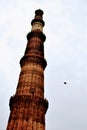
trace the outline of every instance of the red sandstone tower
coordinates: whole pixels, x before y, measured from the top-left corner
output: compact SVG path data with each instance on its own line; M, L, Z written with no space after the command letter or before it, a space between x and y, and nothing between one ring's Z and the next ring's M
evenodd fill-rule
M43 11L39 9L35 11L35 16L31 23L32 27L31 32L28 33L27 38L27 46L24 55L20 61L21 69L21 70L17 87L15 95L11 97L9 105L10 105L10 114L8 122L8 125L6 130L45 130L45 116L48 106L48 102L44 97L44 70L47 64L46 60L44 58L44 44L43 44L46 38L44 34L43 33L44 22L43 19Z

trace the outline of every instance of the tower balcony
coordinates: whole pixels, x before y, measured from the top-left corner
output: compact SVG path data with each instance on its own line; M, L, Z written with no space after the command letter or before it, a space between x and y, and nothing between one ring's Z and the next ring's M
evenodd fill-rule
M35 63L41 65L43 68L44 70L47 65L47 61L43 58L35 55L30 55L32 56L23 56L21 60L20 59L20 63L21 67L26 64L31 63Z
M43 43L46 39L45 33L44 35L42 32L36 31L31 31L33 32L29 32L27 36L27 40L29 41L32 37L37 37L41 39Z

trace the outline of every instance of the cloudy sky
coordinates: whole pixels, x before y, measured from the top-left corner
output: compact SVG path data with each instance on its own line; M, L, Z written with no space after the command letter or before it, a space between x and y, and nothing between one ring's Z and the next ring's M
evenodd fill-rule
M31 30L31 21L34 17L35 10L41 8L44 12L44 19L45 23L44 32L46 36L46 42L44 43L45 47L45 58L47 59L48 65L45 71L45 96L49 101L49 108L46 115L46 130L87 130L87 1L85 0L27 0L0 0L0 130L5 130L6 128L9 115L9 101L10 97L14 94L17 86L20 70L19 60L20 60L24 53L27 41L26 38L27 33ZM67 84L63 84L66 80Z

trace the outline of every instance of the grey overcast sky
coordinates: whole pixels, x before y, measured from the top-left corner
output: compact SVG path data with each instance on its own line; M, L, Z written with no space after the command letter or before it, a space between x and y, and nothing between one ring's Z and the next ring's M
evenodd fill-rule
M47 38L45 44L44 42L45 48L45 58L47 59L48 65L45 71L45 96L49 102L49 108L46 115L46 130L87 130L87 0L0 0L0 130L5 130L6 128L9 115L9 99L15 92L17 85L20 71L20 67L19 62L24 53L27 42L26 36L29 31L31 31L31 21L34 17L35 10L40 8L45 12L43 17L45 22L44 32ZM68 84L64 84L65 81Z

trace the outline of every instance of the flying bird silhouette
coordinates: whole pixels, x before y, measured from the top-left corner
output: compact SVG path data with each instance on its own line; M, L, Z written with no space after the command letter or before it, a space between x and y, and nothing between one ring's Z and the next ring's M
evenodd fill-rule
M67 84L67 82L64 82L64 84Z

